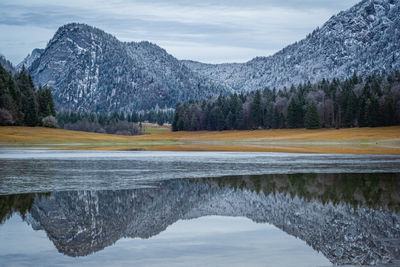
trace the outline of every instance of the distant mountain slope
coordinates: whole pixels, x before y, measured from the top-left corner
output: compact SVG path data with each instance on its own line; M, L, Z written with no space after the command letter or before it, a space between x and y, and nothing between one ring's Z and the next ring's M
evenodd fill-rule
M44 50L45 49L39 49L37 48L33 50L31 54L30 54L21 62L16 66L16 68L19 72L22 68L22 66L25 66L26 70L27 69L31 66L33 62L43 54Z
M0 54L0 63L3 67L6 70L10 72L15 73L16 71L14 67L11 62L7 60L4 56Z
M86 25L73 23L60 27L43 52L31 65L29 69L36 84L46 84L52 87L55 101L58 108L63 109L81 111L105 111L143 109L150 109L157 105L161 107L174 107L178 101L184 101L216 95L224 91L205 78L199 78L187 67L160 47L149 42L131 43L121 42L111 35L100 30Z
M345 78L349 76L355 71L363 76L375 72L400 70L400 0L363 0L349 10L342 12L328 20L322 27L314 31L304 39L283 49L271 57L258 57L246 63L240 64L219 64L215 65L189 61L183 61L185 65L200 75L207 77L222 85L238 91L250 91L267 87L281 88L308 81L316 82L326 78Z
M365 76L375 72L400 70L400 0L363 0L349 10L342 12L328 20L322 27L315 30L306 38L283 49L272 56L255 58L247 63L207 64L191 61L179 61L157 45L148 42L130 43L121 42L111 35L100 30L83 24L69 24L60 28L49 42L44 51L36 50L24 61L29 68L35 83L47 84L52 87L57 108L78 111L108 111L149 109L155 107L173 107L179 102L219 95L235 91L240 92L272 87L281 88L309 81L316 82L326 78L331 79L336 78L343 79L352 75L355 71L360 75Z

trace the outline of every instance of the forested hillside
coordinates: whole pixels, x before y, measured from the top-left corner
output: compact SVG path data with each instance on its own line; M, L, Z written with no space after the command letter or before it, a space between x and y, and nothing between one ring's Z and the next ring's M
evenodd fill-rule
M37 91L31 77L26 71L24 66L20 72L14 75L10 72L8 72L0 63L0 125L17 125L36 126L41 125L46 126L55 127L56 123L55 119L56 113L52 95L49 87L42 87L40 85Z
M37 91L30 75L22 65L21 71L13 75L12 71L8 71L0 65L0 125L37 126L58 127L71 130L126 135L134 135L141 134L142 130L139 123L146 121L157 123L161 125L165 123L171 123L173 118L174 113L174 109L154 109L146 111L133 111L129 113L120 112L100 113L84 113L60 111L57 115L57 122L55 106L50 88L39 86Z
M345 79L355 71L360 75L365 77L374 73L384 71L388 72L400 70L400 0L363 0L351 8L332 17L323 25L312 32L306 38L284 48L272 56L266 57L257 57L246 63L216 64L207 64L190 61L184 61L185 65L197 74L208 78L216 83L238 92L247 92L266 87L282 89L284 86L288 87L309 81L316 83L324 79Z
M387 126L400 124L400 72L394 72L390 74L372 75L364 79L354 74L351 78L341 81L334 79L330 81L324 79L320 82L315 84L308 83L278 91L267 88L246 94L233 94L226 97L222 96L202 101L193 101L183 104L178 104L176 110L172 127L174 131L189 130L189 131L204 130L258 129L297 128L344 127Z
M123 42L99 29L84 24L70 23L59 28L44 50L36 49L22 62L27 64L35 84L46 84L51 86L57 110L66 110L74 112L130 112L134 110L149 110L158 106L162 108L173 108L179 102L187 101L191 99L201 99L229 92L224 87L218 86L206 78L197 76L181 62L157 45L147 42Z
M12 72L10 73L15 74L16 71L11 62L4 57L4 56L0 54L0 64L3 68L9 72Z

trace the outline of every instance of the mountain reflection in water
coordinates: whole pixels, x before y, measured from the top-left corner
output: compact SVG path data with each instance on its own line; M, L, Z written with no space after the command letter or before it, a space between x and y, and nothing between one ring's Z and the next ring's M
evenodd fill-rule
M19 212L24 220L36 230L44 230L59 252L72 257L85 256L104 249L124 237L135 238L148 238L157 235L179 220L186 220L210 215L246 217L258 223L269 223L289 234L303 240L315 250L321 252L334 264L361 264L398 263L400 259L400 174L308 174L241 176L215 178L167 180L149 184L147 188L126 190L84 191L55 192L42 194L25 194L0 196L0 222L5 223L15 212Z

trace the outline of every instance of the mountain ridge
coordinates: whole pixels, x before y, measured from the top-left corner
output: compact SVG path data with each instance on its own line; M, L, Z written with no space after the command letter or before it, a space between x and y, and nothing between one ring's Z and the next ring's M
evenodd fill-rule
M16 71L16 70L12 63L8 60L6 58L4 55L0 54L0 62L1 66L9 72L13 73L13 75Z
M399 70L400 66L400 17L396 14L400 14L400 1L396 0L385 1L379 0L363 0L351 8L331 17L323 26L317 28L304 39L285 47L271 56L265 57L257 57L244 63L205 64L193 61L182 61L189 67L200 75L206 76L217 82L221 83L234 91L251 91L267 87L280 89L307 82L317 82L323 79L344 79L356 72L363 77L377 72Z
M192 71L160 47L147 41L139 42L121 42L113 36L99 29L83 24L72 23L60 27L43 52L30 66L29 70L36 84L45 84L52 87L56 106L60 109L83 111L122 111L151 109L157 105L161 107L174 107L177 102L215 95L222 91L206 79L200 79L195 76Z
M36 48L31 52L32 53L27 55L16 67L16 70L19 71L21 71L23 65L27 70L31 65L32 65L34 61L42 55L44 51L44 49L40 49Z
M29 69L36 84L45 84L52 87L57 108L78 111L122 111L150 109L156 106L172 108L179 102L210 97L236 92L247 92L267 88L275 88L280 89L307 82L317 82L323 79L344 79L349 77L355 72L362 77L379 72L389 72L400 69L400 15L400 0L363 0L351 8L333 16L304 39L294 43L267 57L257 57L245 63L208 64L194 61L177 59L155 44L148 42L121 42L113 36L99 29L83 24L72 23L60 27L48 44L42 55L34 60Z

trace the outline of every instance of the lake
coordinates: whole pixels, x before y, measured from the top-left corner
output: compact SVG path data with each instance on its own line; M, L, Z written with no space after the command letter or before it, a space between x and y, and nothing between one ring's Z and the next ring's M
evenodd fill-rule
M48 266L77 264L81 265L198 266L300 266L371 265L400 266L400 156L261 153L188 152L153 152L135 151L117 152L2 149L0 155L0 265L35 265Z

